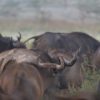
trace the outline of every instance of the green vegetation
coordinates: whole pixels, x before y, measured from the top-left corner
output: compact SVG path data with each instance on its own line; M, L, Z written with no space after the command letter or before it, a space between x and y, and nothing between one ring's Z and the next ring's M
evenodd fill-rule
M95 73L94 73L89 70L85 72L85 79L83 84L81 90L93 90L94 91L96 89L98 82L100 79L100 71L95 71Z

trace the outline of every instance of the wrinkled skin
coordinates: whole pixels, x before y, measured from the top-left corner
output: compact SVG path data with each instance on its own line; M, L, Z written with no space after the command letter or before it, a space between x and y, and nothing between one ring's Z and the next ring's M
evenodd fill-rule
M64 68L64 66L59 62L60 63L52 62L52 61L50 57L45 53L40 51L34 51L26 49L12 49L14 50L9 50L4 52L0 54L0 59L1 65L0 72L1 74L3 70L6 63L10 60L16 60L17 63L21 63L24 62L32 64L37 66L41 68L48 69L46 70L53 69L59 70Z

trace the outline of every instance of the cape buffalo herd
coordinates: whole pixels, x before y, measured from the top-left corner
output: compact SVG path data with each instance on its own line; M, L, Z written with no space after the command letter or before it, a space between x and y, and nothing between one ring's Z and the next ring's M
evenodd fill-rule
M96 70L99 70L100 60L100 42L91 36L87 34L82 32L60 33L47 32L45 33L37 36L33 36L23 42L21 42L21 35L19 32L19 38L18 36L16 41L11 37L4 36L0 35L0 100L53 100L100 100L100 81L98 85L97 91L91 91L93 92L86 91L80 92L79 91L77 95L72 96L69 91L74 88L77 92L81 88L83 83L85 79L85 71L86 66L84 66L84 65L86 58L90 61L86 63L88 68L88 66ZM35 40L32 43L32 48L28 49L26 45L25 44L31 39ZM64 96L57 95L56 93L57 89L59 91L67 91Z

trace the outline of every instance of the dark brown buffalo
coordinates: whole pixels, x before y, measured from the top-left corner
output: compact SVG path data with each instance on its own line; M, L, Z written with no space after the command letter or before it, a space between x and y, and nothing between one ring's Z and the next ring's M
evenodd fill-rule
M52 56L50 59L49 55L46 54L46 53L39 51L35 50L37 51L34 50L34 51L26 49L14 49L12 50L6 51L0 54L0 74L3 75L1 74L5 71L6 67L6 64L11 60L15 60L17 64L24 63L31 64L36 67L39 71L39 72L41 75L42 76L45 88L43 89L46 91L52 87L53 88L57 88L55 87L59 88L59 86L60 80L55 80L58 79L60 79L56 77L60 77L59 76L55 74L55 76L53 75L55 70L58 71L59 71L63 70L65 66L63 64L65 63L63 62L64 60L59 62L59 63L52 62ZM51 55L55 52L53 51L52 50ZM58 54L62 55L59 53L61 52L57 53ZM77 54L76 52L75 56ZM74 57L75 59L77 58L75 57ZM70 64L69 61L68 64ZM52 74L51 72L52 70ZM73 59L73 56L72 57Z
M3 92L4 93L13 97L10 97L15 99L13 100L40 100L42 98L44 90L44 86L45 86L43 83L43 79L40 73L37 69L37 68L32 65L25 63L21 63L19 64L14 61L9 61L5 66L5 70L3 72L0 77L0 85L1 89Z
M37 48L44 51L48 51L50 49L56 49L54 48L58 49L62 49L61 48L65 50L73 52L80 48L81 48L80 52L81 54L85 54L91 51L94 52L95 52L98 47L99 45L100 47L100 45L99 41L98 41L89 35L85 33L81 32L77 32L65 33L59 33L47 32L41 35L32 37L29 39L27 40L34 39L33 45L33 49L36 48Z
M46 77L47 75L49 76L53 76L56 69L56 71L58 71L63 70L65 66L63 64L64 62L63 61L58 63L56 63L52 62L48 56L49 55L45 55L47 54L40 52L42 51L34 51L26 49L14 49L12 50L6 51L0 54L0 65L1 63L0 68L0 73L1 75L3 71L4 71L6 63L10 61L8 60L14 60L18 63L24 63L22 62L26 63L31 64L36 66L42 70L46 73Z
M1 62L1 66L2 64L3 60L7 61L4 65L4 69L3 69L1 74L0 77L0 87L3 92L3 95L7 95L5 97L9 98L7 99L9 100L10 97L11 99L12 100L40 100L42 97L44 93L48 88L54 86L52 85L56 85L55 82L55 76L52 76L48 75L47 69L46 71L44 66L43 68L43 64L45 64L45 63L40 63L40 65L36 64L38 65L34 65L26 60L19 62L18 63L18 59L19 59L21 58L17 58L15 59L11 57L10 59L7 58L8 60L4 60L6 59L5 57ZM52 69L52 67L48 67L46 68ZM2 95L1 98L4 98ZM36 56L35 54L34 59ZM14 61L11 60L16 60ZM46 63L46 65L47 64L49 63ZM42 64L42 67L41 65ZM40 67L37 67L38 66Z
M62 50L59 52L68 52L73 53L79 49L80 47L80 51L78 55L80 56L80 61L84 61L83 56L86 55L87 57L88 53L93 54L94 54L94 53L98 48L100 46L100 42L96 40L96 39L91 36L87 34L82 32L78 32L64 33L59 33L47 32L43 34L38 36L34 36L27 40L26 41L26 42L31 39L34 39L33 46L32 48L35 49L39 49L39 50L47 52L49 54L50 54L49 52L54 49L54 50L56 49L57 51ZM65 56L68 56L66 55L62 57L64 58L62 59L65 59ZM58 57L59 59L59 56L55 57L57 58ZM73 66L73 63L72 64Z
M77 54L79 52L76 52L74 56L69 55L71 56L71 59L69 60L63 59L62 55L60 54L62 53L56 53L60 55L58 59L55 58L55 59L50 56L46 53L39 50L36 50L32 51L34 50L22 49L11 49L13 50L9 50L4 52L0 54L0 61L4 60L3 61L1 65L0 72L1 74L4 68L4 66L8 61L14 59L12 60L16 60L17 63L20 63L25 62L30 63L34 65L36 65L43 68L48 68L46 69L50 68L59 70L64 69L65 65L63 64L66 64L66 66L71 67L70 64L75 63ZM65 55L65 54L66 53L62 54Z
M80 77L81 75L79 70L82 68L79 68L80 67L82 66L80 64L84 61L83 57L84 55L88 55L89 51L91 54L95 52L100 45L99 41L98 41L89 35L85 33L81 32L73 32L65 34L66 33L59 33L47 32L43 34L38 36L31 37L31 39L33 38L34 40L33 45L33 49L39 49L39 50L47 52L49 56L53 59L54 58L58 58L62 55L63 60L64 58L64 64L66 60L66 58L70 57L68 55L68 51L69 52L72 54L80 48L80 52L78 54L79 58L78 60L80 61L71 64L72 68L68 68L71 70L68 72L69 71L65 71L69 69L67 68L64 69L65 72L64 73L60 73L63 74L60 76L65 76L69 75L69 78L68 80L72 80L71 78L75 78L73 80L76 81L79 81L81 79L81 78L77 78L80 79L78 80L72 75L73 73L71 75L71 72L74 72L75 76L76 76L80 75L78 76ZM65 77L66 78L61 78L62 82L63 84L68 82L63 82L64 81L68 78L67 76L67 78ZM57 52L58 53L53 53L52 55L51 50L56 50ZM79 65L77 69L75 66ZM78 82L75 82L76 84ZM65 53L66 51L67 53ZM70 74L68 74L69 72ZM68 62L68 59L67 60ZM81 83L79 82L78 83ZM63 85L62 86L63 88Z
M60 62L58 64L50 61L50 60L49 56L44 53L40 51L34 51L26 49L11 49L13 50L9 50L4 52L0 54L0 60L2 64L1 65L0 72L2 73L3 70L6 63L10 60L16 60L17 63L21 63L24 62L32 64L43 68L47 68L48 70L48 68L59 69L57 70L62 69L63 69L64 65L62 64L64 62L62 60L62 63Z
M85 33L81 32L77 32L67 33L68 34L64 33L59 33L47 32L43 34L38 36L33 37L31 37L35 39L33 43L33 49L36 48L41 50L44 51L48 52L49 55L50 53L49 54L50 50L50 49L54 49L55 51L55 49L59 51L60 48L63 52L68 52L73 53L80 48L79 57L80 55L80 61L84 61L83 56L86 55L87 57L88 53L93 54L97 49L100 45L99 41L98 41L92 37ZM64 56L63 57L64 60L65 56L68 56L66 55ZM64 53L62 54L64 55ZM72 64L73 66L73 63Z
M9 37L0 35L0 52L1 52L15 48L26 48L25 44L20 41L21 39L21 33L20 36L16 39L18 40L13 40L12 37Z

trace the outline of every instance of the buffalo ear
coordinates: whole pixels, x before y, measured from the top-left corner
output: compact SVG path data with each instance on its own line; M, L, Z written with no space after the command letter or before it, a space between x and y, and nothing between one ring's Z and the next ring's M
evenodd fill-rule
M26 45L25 44L18 41L16 42L12 42L13 48L26 48Z
M17 38L18 42L19 40L19 43L22 37L20 32L18 32L19 36Z

